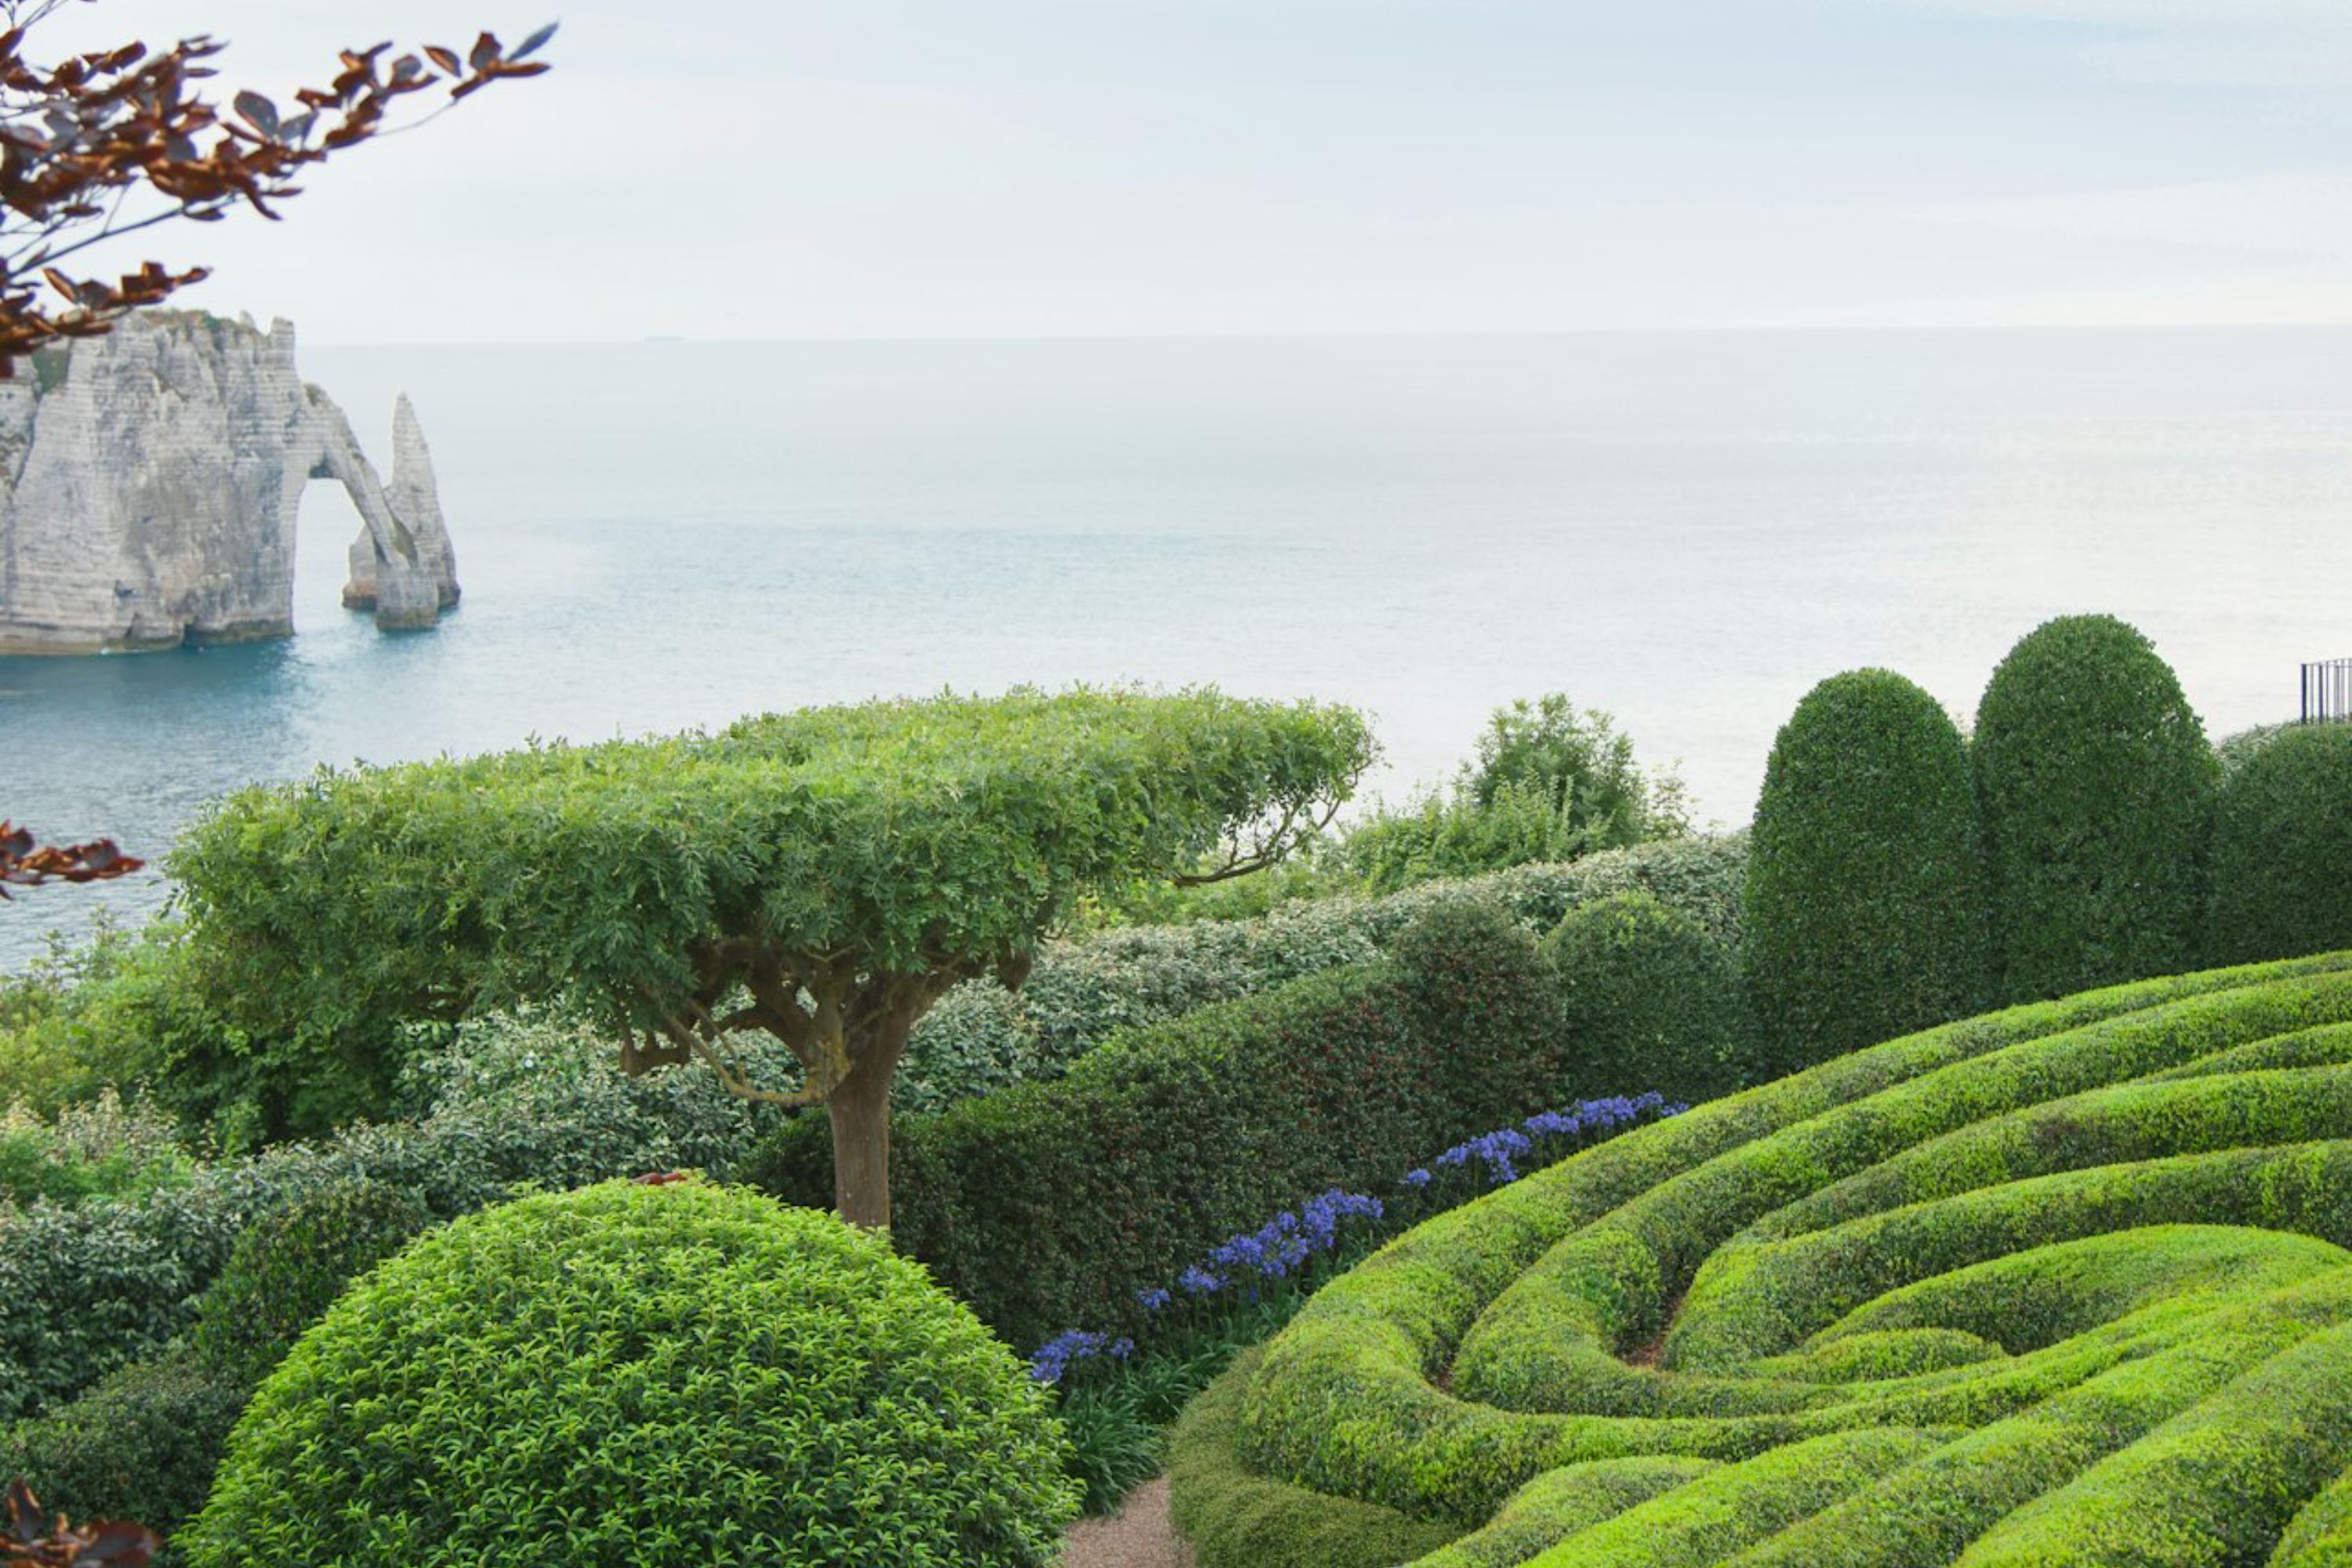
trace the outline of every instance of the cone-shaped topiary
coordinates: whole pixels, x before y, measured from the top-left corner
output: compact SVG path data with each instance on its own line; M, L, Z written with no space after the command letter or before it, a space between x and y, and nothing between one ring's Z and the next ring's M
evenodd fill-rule
M1706 1100L1766 1077L1736 963L1726 946L1692 918L1638 889L1589 901L1570 911L1542 944L1559 977L1565 1035L1572 1047L1579 1083L1651 1083L1675 1100Z
M1757 809L1745 892L1751 993L1774 1060L1783 1071L1969 1013L1989 995L1990 973L1982 844L1965 745L1949 716L1927 692L1891 670L1864 669L1833 676L1810 691L1779 733Z
M2352 724L2323 724L2288 730L2249 755L2229 777L2221 791L2214 832L2208 947L2218 962L2300 955L2352 946Z
M749 1192L688 1182L659 1185L617 1183L520 1201L433 1231L351 1288L263 1385L234 1435L206 1511L179 1543L197 1568L291 1568L317 1563L659 1568L692 1562L826 1565L1024 1565L1053 1563L1075 1504L1057 1424L1013 1355L883 1239Z
M2011 1001L2052 997L2105 983L2175 972L2194 963L2204 913L2206 849L2221 769L2174 673L2140 632L2108 616L2076 616L2052 620L2021 640L1995 671L1980 703L1972 753L1991 874L1993 928L2002 993Z

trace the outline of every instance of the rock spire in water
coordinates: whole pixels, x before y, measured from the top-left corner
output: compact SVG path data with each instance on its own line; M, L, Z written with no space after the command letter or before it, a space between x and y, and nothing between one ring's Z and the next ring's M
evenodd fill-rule
M404 395L396 405L393 482L383 484L334 401L297 374L294 327L280 320L268 330L191 312L149 312L125 320L110 334L37 355L0 393L0 653L94 651L259 639L290 634L296 524L302 487L314 477L341 482L363 521L343 599L388 629L430 627L459 595L424 435Z

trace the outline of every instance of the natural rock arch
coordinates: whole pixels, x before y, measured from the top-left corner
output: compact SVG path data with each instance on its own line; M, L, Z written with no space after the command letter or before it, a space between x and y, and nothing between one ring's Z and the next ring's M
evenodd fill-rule
M268 331L191 312L152 312L125 321L111 333L37 359L31 371L0 388L0 653L95 651L250 640L290 635L297 518L304 485L316 477L341 483L362 519L343 603L369 609L383 629L428 628L460 595L428 448L405 395L396 403L392 481L385 485L361 448L341 409L296 372L294 328L279 320Z

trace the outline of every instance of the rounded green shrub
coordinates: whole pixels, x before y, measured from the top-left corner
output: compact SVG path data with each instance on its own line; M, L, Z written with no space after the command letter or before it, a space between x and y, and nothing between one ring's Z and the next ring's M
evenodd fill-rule
M664 1568L685 1562L933 1566L1048 1564L1076 1509L1057 1422L1013 1355L882 1238L744 1190L689 1183L618 1183L526 1199L431 1231L345 1292L262 1386L233 1436L209 1504L182 1544L197 1568L397 1563L404 1568L564 1564Z
M1639 1085L1679 1100L1708 1100L1764 1076L1736 963L1727 949L1696 921L1642 892L1626 892L1590 902L1572 910L1541 945L1559 980L1564 1035L1574 1056L1579 1082L1594 1085Z
M1774 1059L1786 1070L1970 1013L1989 1000L1990 965L1982 841L1965 744L1941 704L1907 679L1882 668L1832 676L1804 698L1776 740L1754 819L1745 897L1748 975Z
M1298 1542L1301 1563L1429 1568L2187 1568L2341 1562L2352 1445L2352 952L2115 987L1969 1018L1903 1037L1627 1133L1423 1223L1316 1293L1289 1325L1189 1413L1171 1456L1171 1503L1206 1568L1261 1568L1260 1538Z
M2207 948L2214 963L2294 956L2352 946L2352 724L2321 724L2294 729L2276 737L2231 773L2221 791L2214 828Z
M397 1250L432 1220L415 1198L386 1184L360 1177L340 1179L299 1195L290 1205L263 1216L238 1237L220 1275L199 1299L194 1341L198 1356L212 1365L266 1373L310 1323L322 1314L351 1279Z
M2174 674L2143 635L2113 616L2078 616L2053 619L2020 641L1995 671L1980 703L1971 752L1989 856L1995 945L2001 994L2011 1001L2048 998L2097 984L2177 972L2194 963L2204 913L2206 853L2221 767Z

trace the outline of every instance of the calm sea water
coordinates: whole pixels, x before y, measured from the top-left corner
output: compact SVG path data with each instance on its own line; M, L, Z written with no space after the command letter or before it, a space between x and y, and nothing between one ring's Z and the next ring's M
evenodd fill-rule
M716 724L747 711L891 693L1129 679L1349 700L1377 715L1391 795L1449 772L1494 704L1557 689L1620 715L1649 760L1679 761L1704 817L1746 818L1777 726L1813 680L1859 664L1899 668L1966 715L2006 646L2048 615L2095 608L2123 614L2157 638L2216 734L2288 713L2299 659L2352 653L2352 329L1916 334L1842 333L306 350L305 371L340 400L382 460L394 391L412 393L436 454L467 600L437 632L387 638L336 605L354 513L324 484L306 495L296 637L276 646L76 660L0 660L0 808L56 838L110 834L140 854L162 850L207 799L241 783L337 764ZM136 918L166 894L156 875L99 889L41 889L0 908L0 965L103 906Z

